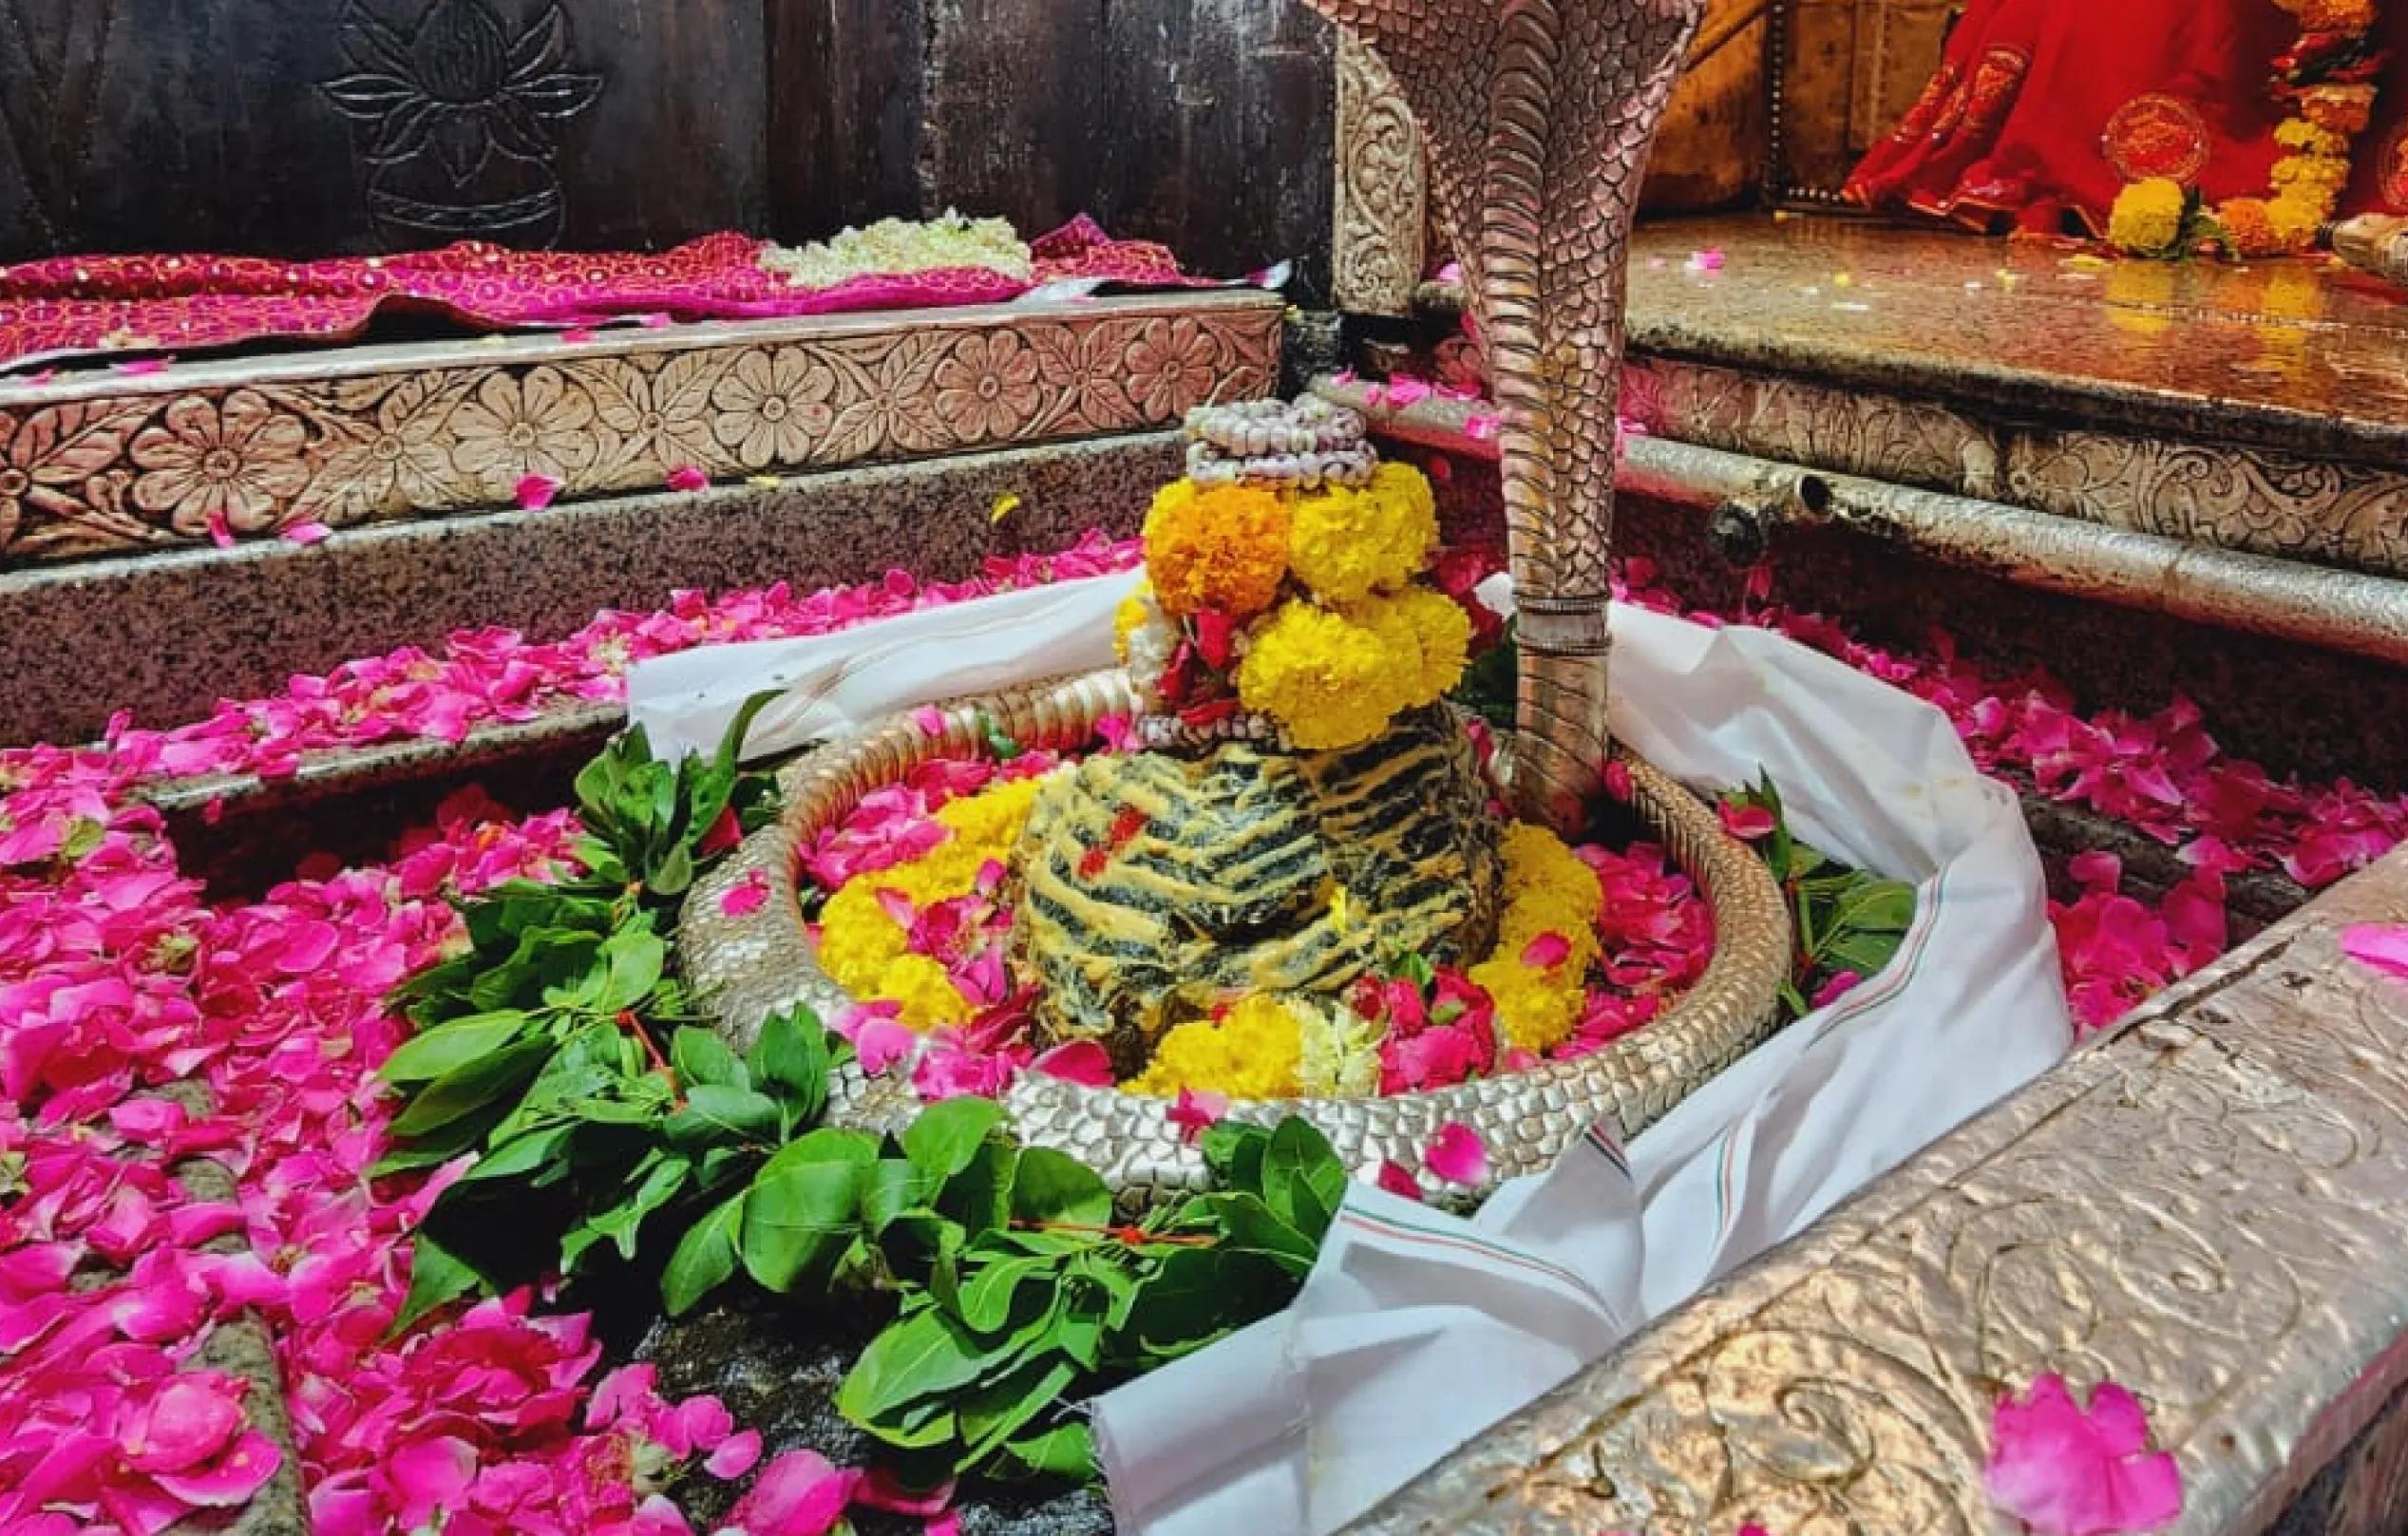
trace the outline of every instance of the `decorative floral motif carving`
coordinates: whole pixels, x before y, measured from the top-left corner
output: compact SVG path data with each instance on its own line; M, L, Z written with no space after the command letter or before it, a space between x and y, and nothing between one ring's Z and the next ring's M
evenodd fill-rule
M1341 308L1356 313L1402 314L1410 311L1413 291L1424 275L1431 218L1424 152L1419 131L1392 78L1374 54L1350 33L1342 31L1338 45L1338 86L1337 115L1337 193L1333 256L1335 297Z
M212 514L222 513L231 529L253 533L274 526L276 507L300 492L310 476L302 456L310 435L300 419L277 410L258 392L237 389L220 402L192 396L170 405L158 423L142 430L130 445L130 457L142 473L134 483L133 501L145 512L163 515L175 531L188 535L207 534Z
M0 561L19 563L200 541L220 509L235 534L259 536L304 519L338 526L511 505L516 482L529 472L557 476L572 497L656 489L673 468L692 464L717 477L1168 426L1197 403L1261 397L1276 382L1280 309L1274 300L1104 300L1063 312L931 321L925 314L869 332L857 320L784 323L747 344L562 355L552 340L446 347L393 371L264 382L227 365L200 365L183 391L161 394L157 378L100 402L47 402L43 386L0 391Z

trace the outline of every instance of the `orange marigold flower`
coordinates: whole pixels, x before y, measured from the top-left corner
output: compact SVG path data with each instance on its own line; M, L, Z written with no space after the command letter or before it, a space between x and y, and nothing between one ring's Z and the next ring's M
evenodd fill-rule
M2283 240L2273 228L2266 200L2259 199L2233 199L2217 209L2217 219L2223 230L2231 255L2244 257L2262 257L2282 254L2285 248Z
M2303 31L2353 33L2364 31L2372 28L2377 18L2373 0L2303 0L2297 10Z
M1159 607L1173 617L1184 617L1204 608L1217 608L1241 620L1261 613L1272 603L1286 574L1291 513L1279 497L1268 491L1242 484L1201 488L1182 480L1157 495L1143 530L1147 574Z

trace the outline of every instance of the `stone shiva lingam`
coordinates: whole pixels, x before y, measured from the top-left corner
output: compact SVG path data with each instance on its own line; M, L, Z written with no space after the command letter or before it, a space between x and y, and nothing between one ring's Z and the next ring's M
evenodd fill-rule
M1190 417L1190 475L1159 496L1146 526L1148 581L1123 608L1117 640L1138 699L1138 753L1097 755L1051 779L1036 796L1019 858L1014 959L1036 988L1035 1023L1044 1041L1097 1040L1122 1077L1142 1080L1166 1034L1241 997L1261 996L1326 1029L1342 994L1386 958L1413 953L1447 966L1479 958L1494 939L1501 878L1500 825L1468 735L1438 703L1463 673L1473 625L1463 607L1425 580L1439 532L1430 487L1414 469L1376 464L1355 413L1313 400L1206 408ZM1254 1080L1281 1088L1267 1066Z

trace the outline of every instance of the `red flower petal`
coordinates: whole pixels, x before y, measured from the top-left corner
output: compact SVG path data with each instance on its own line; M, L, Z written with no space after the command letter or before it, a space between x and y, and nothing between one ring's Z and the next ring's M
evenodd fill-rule
M191 1472L158 1472L153 1478L161 1489L195 1507L224 1508L240 1505L258 1491L281 1466L281 1452L272 1440L257 1432L245 1432L229 1452L213 1465Z
M563 487L563 482L553 476L537 473L526 475L517 482L515 492L517 505L523 510L533 511L546 508L552 504Z
M710 484L710 478L707 472L698 466L689 465L675 467L667 475L666 484L670 490L684 493L695 492L707 488Z
M2061 1376L2051 1374L2036 1379L2027 1397L2002 1396L1994 1409L1993 1442L1984 1482L1993 1502L2043 1536L2105 1536L2155 1529L2177 1519L2183 1507L2179 1471L2170 1454L2146 1452L2147 1423L2137 1401L2121 1386L2105 1383L2094 1393L2089 1413L2076 1406Z
M1031 1063L1031 1070L1061 1079L1091 1087L1108 1088L1114 1086L1116 1079L1109 1055L1098 1042L1081 1039L1065 1042L1038 1054Z
M1488 1172L1488 1149L1477 1132L1462 1122L1450 1122L1441 1128L1425 1151L1423 1164L1432 1174L1449 1183L1470 1185L1485 1182Z
M1388 1193L1417 1202L1423 1201L1424 1197L1418 1183L1411 1172L1394 1161L1383 1159L1376 1176L1376 1186Z

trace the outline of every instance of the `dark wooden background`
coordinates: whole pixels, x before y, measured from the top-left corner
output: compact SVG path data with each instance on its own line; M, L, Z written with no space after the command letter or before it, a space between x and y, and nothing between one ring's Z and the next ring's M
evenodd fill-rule
M430 245L467 236L573 248L652 247L728 227L800 241L886 215L1000 214L1033 236L1086 210L1115 233L1167 241L1195 269L1233 275L1285 256L1303 261L1303 297L1325 294L1331 204L1332 33L1291 0L0 0L0 260L88 251L199 250L311 256Z

